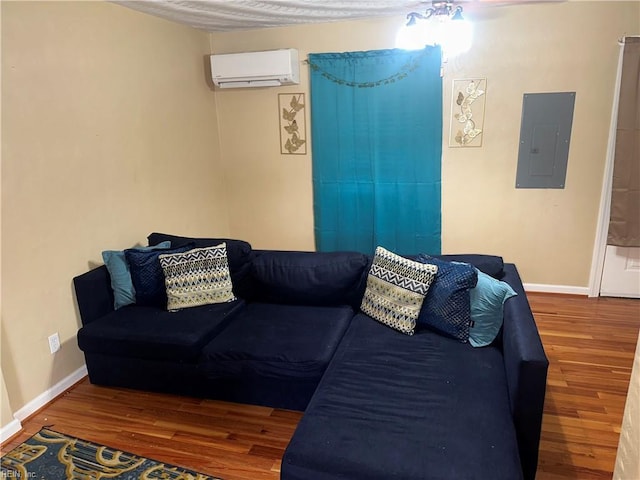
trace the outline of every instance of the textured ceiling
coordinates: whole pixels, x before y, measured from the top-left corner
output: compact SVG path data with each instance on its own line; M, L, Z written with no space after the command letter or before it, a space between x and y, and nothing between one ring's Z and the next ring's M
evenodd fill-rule
M424 12L431 5L432 1L400 0L270 0L263 1L245 0L110 0L113 2L139 11L208 31L226 31L244 29L252 29L359 19L393 15L405 15L412 11ZM477 11L488 7L514 5L530 3L562 2L567 0L449 0L463 6L465 11Z
M251 29L367 18L389 15L402 15L414 10L424 11L431 3L412 0L347 0L341 1L333 0L284 0L262 1L238 0L112 0L116 3L146 13L208 31L225 31L241 29Z

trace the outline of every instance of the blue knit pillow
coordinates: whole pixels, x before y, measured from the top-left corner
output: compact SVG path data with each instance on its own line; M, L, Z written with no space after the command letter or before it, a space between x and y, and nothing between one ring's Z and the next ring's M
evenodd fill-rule
M434 264L439 268L436 278L427 294L417 321L418 326L428 327L463 342L467 342L469 338L469 332L471 320L470 307L470 290L477 284L477 272L475 268L465 263L443 261L425 254L419 254L417 260L424 263Z
M106 250L102 252L103 260L110 276L111 285L114 296L114 309L118 309L124 306L135 303L135 290L132 281L128 262L126 260L124 250ZM133 249L143 251L163 249L168 249L171 245L171 241L165 241L154 246L146 247L136 247Z
M165 309L167 304L167 299L164 274L158 257L163 254L181 253L192 249L194 245L193 243L176 248L147 251L141 251L134 249L129 249L125 250L125 256L130 268L132 282L135 290L137 305L154 306Z

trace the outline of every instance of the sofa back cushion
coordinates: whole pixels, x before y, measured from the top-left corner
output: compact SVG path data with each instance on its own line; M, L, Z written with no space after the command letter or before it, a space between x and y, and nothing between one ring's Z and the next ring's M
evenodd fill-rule
M170 241L173 248L188 244L194 244L194 248L203 248L215 246L225 243L226 245L229 268L233 285L233 292L237 297L244 298L247 296L247 277L250 272L252 253L252 247L248 242L240 240L221 238L206 238L186 237L154 232L147 237L149 245L155 245L164 241Z
M446 254L444 255L437 255L436 257L442 260L452 262L460 262L470 264L482 272L496 279L501 279L504 275L504 265L503 258L499 256L483 254Z
M347 305L358 306L362 297L369 260L366 255L355 252L311 252L277 251L260 251L254 258L252 264L252 284L250 300L268 303L277 303L297 305Z

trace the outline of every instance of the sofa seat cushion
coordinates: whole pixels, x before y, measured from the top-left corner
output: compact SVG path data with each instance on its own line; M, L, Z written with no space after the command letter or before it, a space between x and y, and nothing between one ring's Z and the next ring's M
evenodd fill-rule
M445 479L522 479L515 429L511 418L503 359L499 349L492 347L479 349L427 330L406 336L384 326L362 314L358 314L353 320L314 395L285 453L282 464L282 480L313 480L343 478L353 480L384 480L395 478L406 480Z
M82 327L78 333L78 342L80 349L87 353L101 353L110 355L150 359L189 361L196 360L203 346L222 330L224 329L236 312L242 309L244 302L239 300L233 302L201 306L174 312L168 312L159 308L131 305L112 312Z
M320 378L324 372L353 315L353 310L349 307L321 307L254 303L248 305L221 334L212 339L203 349L201 362L206 375L211 378L238 378L267 377L279 379L289 379Z

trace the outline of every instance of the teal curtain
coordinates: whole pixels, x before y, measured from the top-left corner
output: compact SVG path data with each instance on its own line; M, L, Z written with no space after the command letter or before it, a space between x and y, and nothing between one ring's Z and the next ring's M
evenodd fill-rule
M311 111L315 237L317 251L350 250L372 253L378 245L399 253L410 254L423 252L438 254L441 248L441 188L442 106L441 53L439 47L429 47L419 51L392 50L340 53L309 54L311 76Z

